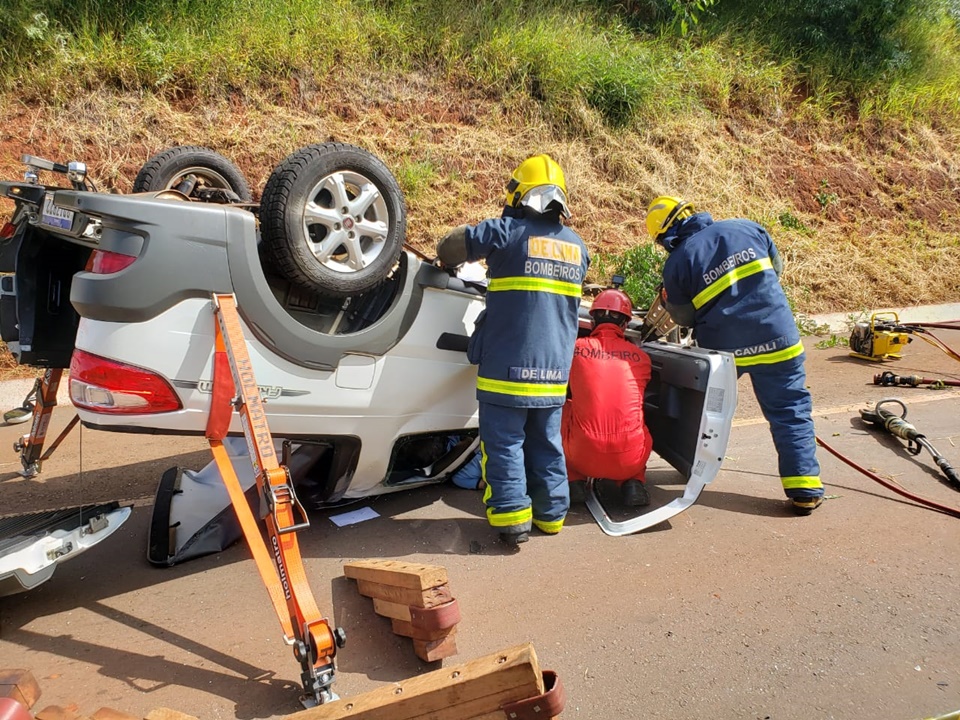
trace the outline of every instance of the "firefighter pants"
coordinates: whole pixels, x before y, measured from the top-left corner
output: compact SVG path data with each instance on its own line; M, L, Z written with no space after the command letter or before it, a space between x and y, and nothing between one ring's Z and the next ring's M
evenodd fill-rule
M571 482L584 480L588 477L601 478L615 481L619 484L632 479L645 481L645 469L652 450L652 438L643 426L633 435L626 434L601 440L589 437L574 421L571 412L566 412L563 417L562 428L563 445L568 477Z
M489 524L500 531L518 532L529 530L533 524L543 531L552 534L560 531L569 506L569 492L560 432L562 407L509 407L479 402L479 429L482 473L486 486L484 497Z
M821 497L824 492L820 477L820 467L816 457L815 427L812 418L812 398L806 386L804 363L805 355L801 355L795 358L774 364L760 364L738 368L738 376L748 373L763 415L769 424L773 440L778 456L781 481L786 495L790 498Z

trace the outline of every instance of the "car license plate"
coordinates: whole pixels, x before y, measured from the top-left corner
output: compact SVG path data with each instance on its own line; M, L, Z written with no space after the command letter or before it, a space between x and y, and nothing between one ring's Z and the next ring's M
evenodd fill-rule
M44 199L41 222L45 225L56 227L69 230L72 226L74 216L74 212L58 207L54 203L52 194L46 194Z

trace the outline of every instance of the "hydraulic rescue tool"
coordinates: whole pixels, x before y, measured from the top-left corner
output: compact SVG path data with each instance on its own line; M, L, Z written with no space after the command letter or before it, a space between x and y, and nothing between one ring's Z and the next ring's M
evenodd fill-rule
M873 314L868 322L864 321L858 322L854 325L849 341L850 355L856 357L873 361L880 361L892 358L897 359L901 358L900 352L903 347L912 341L910 334L914 329L900 324L898 314L894 312L879 312ZM884 316L892 316L892 319L878 320Z
M640 334L641 341L651 341L661 337L667 338L673 330L678 330L679 326L673 321L666 308L662 283L656 287L655 296L644 316ZM615 282L614 287L620 287ZM614 276L615 281L618 276Z
M890 371L874 374L873 384L877 385L886 386L900 386L917 387L925 385L929 385L933 389L941 389L948 386L955 386L960 387L960 380L945 379L937 378L928 378L917 375L901 376L897 375Z
M285 636L301 666L301 678L304 691L301 702L308 708L339 698L330 688L334 680L336 648L345 645L345 632L340 628L333 629L319 611L308 583L296 535L297 531L309 527L309 520L295 493L289 470L279 463L241 325L235 298L229 294L213 295L216 320L216 339L211 410L207 425L206 436L248 544L272 601ZM265 520L270 546L268 550L222 441L226 437L234 409L239 413L259 492L261 512Z
M946 477L950 486L960 492L960 475L915 426L906 421L907 407L899 398L886 398L877 402L873 408L860 410L861 419L867 424L884 429L888 432L907 441L907 452L913 455L919 455L924 448L931 454L935 462ZM892 411L885 408L888 404L899 406L903 412L899 415Z
M929 328L960 330L960 323L953 321L941 323L924 322L900 323L898 313L891 311L873 313L869 322L862 321L856 323L852 331L849 342L851 356L873 361L882 361L888 359L901 359L900 350L912 341L911 336L915 336L942 351L953 359L960 361L960 354L933 334ZM893 319L877 320L883 316L889 316Z

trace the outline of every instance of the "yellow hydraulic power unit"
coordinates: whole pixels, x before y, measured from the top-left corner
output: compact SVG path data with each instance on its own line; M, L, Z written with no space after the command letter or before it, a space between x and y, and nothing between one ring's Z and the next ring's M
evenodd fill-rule
M892 311L873 313L869 322L861 321L854 325L849 342L851 356L872 361L882 361L890 359L901 359L901 349L912 341L910 334L912 328L900 324L898 314Z

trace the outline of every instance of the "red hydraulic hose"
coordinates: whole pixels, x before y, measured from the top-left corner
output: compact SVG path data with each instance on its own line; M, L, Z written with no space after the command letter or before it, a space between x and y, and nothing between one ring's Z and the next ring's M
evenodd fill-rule
M960 361L960 353L953 349L928 330L923 329L918 332L918 337L941 350L954 359Z
M854 469L890 490L915 502L960 519L960 510L925 499L900 488L847 458L823 441L820 437L816 437L817 444Z
M949 329L960 330L960 320L950 320L952 321L936 322L923 322L909 323L907 324L925 328L929 327L943 329Z

